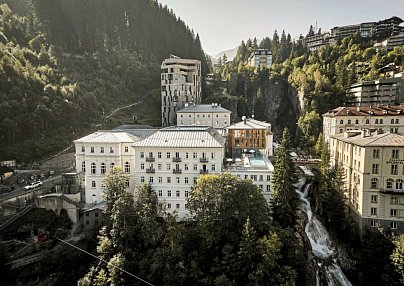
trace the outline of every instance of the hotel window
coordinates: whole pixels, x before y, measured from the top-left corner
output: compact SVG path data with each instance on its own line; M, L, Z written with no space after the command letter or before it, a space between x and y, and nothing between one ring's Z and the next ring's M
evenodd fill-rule
M371 195L371 203L377 203L377 195Z
M143 170L145 169L145 167L144 163L141 163L140 165L140 169Z
M129 149L128 146L125 146L124 148L124 152L126 152L127 153Z
M170 152L167 152L166 157L168 160L169 158L170 160L171 156Z
M211 170L214 171L216 170L215 165L213 163L211 166Z
M197 177L193 177L193 182L195 185L197 181Z
M94 147L90 147L90 153L94 153Z
M171 177L167 177L167 183L171 183Z
M129 180L126 180L125 183L125 187L127 187L127 189L130 185L130 184Z
M111 163L110 165L110 169L114 168L115 164L116 163Z
M152 158L153 158L153 152L149 152L149 157Z
M100 153L104 153L104 147L100 147Z
M380 152L380 150L378 149L374 149L373 152L373 158L379 158Z
M397 205L398 200L397 197L398 196L391 196L390 199L390 204L393 205Z
M81 149L82 152L85 152L85 146L82 146Z
M377 164L372 164L372 174L378 174L378 169L379 165Z
M197 157L197 153L195 152L193 152L193 158L196 159Z
M110 147L110 153L114 153L113 147Z
M396 164L392 164L391 167L391 175L397 175L398 173L398 165Z
M157 167L160 172L162 169L162 164L158 164Z
M197 164L194 164L193 166L193 170L197 170L198 168Z
M185 192L185 197L188 198L189 196L189 191L187 189Z
M270 181L271 177L270 179L270 175L267 175L267 181Z
M149 182L151 185L154 181L154 177L149 177Z
M380 119L380 124L383 124L383 119Z
M106 164L105 163L101 163L101 168L100 166L101 174L105 174L106 172Z
M170 197L171 197L171 190L168 190L167 192L167 196Z
M178 189L176 192L176 197L180 197L180 191Z
M393 149L392 152L392 158L394 159L398 159L399 157L399 150L397 149Z
M140 180L143 184L145 181L145 177L143 176L141 176Z
M162 157L162 156L161 152L158 152L158 158L161 159Z
M126 173L130 173L130 163L129 162L125 162L124 167L125 174Z
M371 223L370 224L372 228L376 227L376 221L375 220L371 220Z
M168 171L171 170L171 164L167 163L169 164L166 164L166 168Z
M211 153L211 159L214 159L214 153Z
M397 217L397 209L390 209L390 217Z
M393 228L394 230L397 229L397 222L391 222L390 226L392 230Z
M185 156L188 160L189 156L189 154L190 153L186 152Z
M388 189L392 189L393 187L393 179L387 179L386 184L386 188Z
M144 158L144 152L140 152L140 158Z
M159 190L158 193L158 197L162 197L162 190Z
M348 123L349 124L351 124L351 120L349 118Z
M399 124L399 119L396 119L395 123L398 124Z
M376 119L375 122L375 124L378 124L378 119Z
M184 167L185 170L188 171L188 164L185 164Z
M96 172L96 164L95 163L91 163L91 174L95 174Z
M403 188L403 180L401 179L397 179L396 182L396 189L398 190L402 190Z
M179 184L180 182L180 177L176 177L176 183Z
M267 185L266 190L267 188L267 192L270 192L270 185Z
M176 208L179 209L180 208L180 204L176 204Z
M359 124L359 120L355 120L355 124Z
M391 124L394 124L394 119L391 119Z
M376 207L372 207L371 210L371 215L375 215L376 217L377 213L377 208Z
M171 209L171 203L168 203L167 205L167 209Z
M375 189L378 188L378 179L376 178L372 178L371 181L371 189Z
M189 183L189 179L190 178L186 177L184 179L185 184L188 184Z
M259 175L259 181L263 181L263 175Z
M158 177L158 183L162 183L163 179L162 181L162 177Z
M340 120L340 124L343 124L343 120Z
M86 166L85 162L82 162L82 172L84 172L85 174L86 170Z
M366 119L366 124L370 124L370 123L369 119Z

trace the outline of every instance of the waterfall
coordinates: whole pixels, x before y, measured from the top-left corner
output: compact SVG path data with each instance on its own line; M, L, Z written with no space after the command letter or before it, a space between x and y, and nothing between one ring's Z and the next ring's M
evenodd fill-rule
M353 286L346 277L337 262L335 249L332 245L332 243L327 231L320 221L316 218L311 209L311 205L307 197L311 184L307 184L304 189L304 192L297 190L301 200L303 209L307 215L308 219L308 222L305 227L305 232L311 244L313 254L317 257L318 265L321 270L324 271L328 284L332 286ZM321 285L318 271L317 270L316 279L316 285L320 286Z

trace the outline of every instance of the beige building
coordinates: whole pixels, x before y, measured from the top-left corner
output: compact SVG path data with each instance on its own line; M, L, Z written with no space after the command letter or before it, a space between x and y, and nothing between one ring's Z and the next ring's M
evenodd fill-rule
M184 108L177 112L177 126L210 126L216 129L222 134L224 134L224 129L230 125L230 119L231 111L227 110L216 103L210 104L202 104L194 105L196 104L186 105Z
M323 133L325 141L329 142L332 135L339 134L351 130L372 129L377 130L381 130L385 132L404 134L404 105L398 105L394 106L370 106L348 107L339 107L329 111L323 115Z
M205 126L177 126L164 128L152 135L144 139L133 144L133 149L135 153L136 163L134 170L135 182L140 185L147 183L156 191L159 200L164 206L167 212L176 212L179 218L187 217L189 213L186 200L190 193L191 189L200 175L209 173L220 174L222 170L222 166L224 155L224 139L219 132L211 127Z
M199 60L189 59L184 59L174 56L170 56L170 58L163 61L161 67L161 79L162 121L162 126L164 127L176 125L176 112L180 110L186 106L186 104L201 104L201 63Z
M309 36L304 39L304 42L307 47L310 51L316 51L320 49L322 47L327 45L328 43L328 39L330 36L330 34L328 33L323 33L321 34L316 34L312 36Z
M360 131L349 131L339 134L331 136L330 145L330 149L331 161L333 165L340 164L344 168L345 178L346 196L350 206L357 216L361 228L366 226L373 227L380 225L398 232L404 232L404 147L404 136L399 134L370 132L365 130Z
M253 51L248 59L248 64L252 67L265 67L269 68L272 64L272 54L270 50L268 49L257 49Z

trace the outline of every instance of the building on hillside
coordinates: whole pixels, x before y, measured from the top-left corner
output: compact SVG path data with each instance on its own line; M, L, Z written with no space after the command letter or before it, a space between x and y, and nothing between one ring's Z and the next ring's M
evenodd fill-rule
M398 134L370 132L366 130L360 131L349 131L339 134L331 136L330 145L330 158L333 165L341 165L345 174L345 184L346 194L350 208L357 216L361 229L366 226L371 227L381 226L399 232L404 232L404 168L404 136Z
M222 164L224 156L224 150L225 138L217 131L213 128L208 126L175 126L162 129L150 136L133 144L133 148L135 153L136 163L134 170L135 182L140 185L145 184L149 184L157 194L159 200L165 207L166 211L171 212L176 211L179 218L183 218L189 215L186 200L198 177L203 174L220 174L222 169Z
M320 49L322 47L327 45L328 43L328 38L330 37L330 33L324 33L320 34L316 34L312 36L309 36L304 39L304 42L307 48L311 51L316 51Z
M177 112L177 125L180 126L210 126L216 129L223 135L226 127L230 125L230 121L231 111L227 110L219 105L221 104L214 103L210 104L202 104L194 105L196 104L189 105Z
M394 49L395 47L404 46L404 31L403 31L384 40L385 41L379 42L374 44L374 47L378 49L387 50L389 51Z
M273 135L271 131L271 124L252 119L243 119L243 121L231 125L226 128L227 138L227 156L234 158L240 158L245 150L261 151L265 156L273 156Z
M325 141L329 142L332 135L340 134L346 131L367 129L372 130L381 130L385 132L404 134L404 105L399 105L395 106L370 106L348 107L339 107L329 111L323 115L323 133Z
M382 79L371 81L365 81L358 83L353 84L346 92L346 106L360 106L383 105L392 105L399 104L404 102L404 77L402 73L398 73L392 78Z
M83 228L88 231L95 231L99 229L103 226L105 225L105 221L104 212L106 208L106 203L105 201L100 203L91 205L86 209L84 209L82 213L83 219Z
M189 59L184 59L174 56L170 56L170 58L163 61L161 67L161 96L162 104L161 108L162 112L162 126L164 127L176 125L176 112L185 107L185 104L201 104L201 63L199 60Z
M239 158L231 159L233 158L226 159L226 161L223 168L223 172L227 172L240 178L241 179L248 179L252 180L253 184L257 186L261 191L268 203L271 199L272 189L272 176L274 168L272 164L267 157L259 152L250 152L246 151L248 152L243 152Z
M134 185L134 178L133 169L135 165L134 149L131 147L133 143L148 136L157 130L142 130L132 131L135 135L127 132L117 131L98 131L74 141L76 152L76 172L80 173L81 186L84 188L85 203L96 203L102 201L101 195L103 190L102 180L105 175L113 166L120 166L128 177L125 187L129 188Z
M256 67L254 68L261 67L265 67L269 68L272 64L272 54L270 50L268 49L255 49L251 54L248 59L248 64L252 67Z
M60 193L51 193L45 195L39 196L36 200L36 208L42 208L48 210L53 210L58 215L62 209L66 211L69 218L73 223L78 223L80 218L80 213L82 206L80 202L80 194L75 195L71 195Z

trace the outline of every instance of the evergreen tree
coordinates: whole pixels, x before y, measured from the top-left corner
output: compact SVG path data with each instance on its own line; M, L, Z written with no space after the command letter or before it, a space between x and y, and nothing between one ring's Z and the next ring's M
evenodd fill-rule
M285 128L280 146L276 154L276 157L273 176L273 192L272 207L274 220L284 227L294 227L296 222L297 217L296 213L299 205L299 199L295 189L297 188L293 185L297 182L297 177L293 163L290 155L291 141L288 129Z

